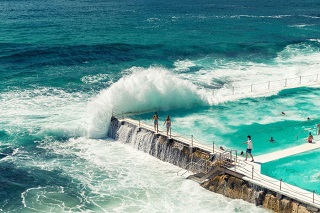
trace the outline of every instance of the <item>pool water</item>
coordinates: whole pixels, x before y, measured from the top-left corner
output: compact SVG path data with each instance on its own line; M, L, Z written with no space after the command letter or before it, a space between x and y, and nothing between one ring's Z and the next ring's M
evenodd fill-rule
M320 149L298 154L266 163L262 164L261 169L261 173L279 180L281 179L285 182L304 189L312 192L313 191L320 195L320 172L319 168L320 154Z
M316 125L320 123L320 119L316 116L316 111L318 107L316 102L312 103L305 102L306 96L311 97L320 95L319 89L300 88L295 90L290 90L268 97L242 99L234 102L226 102L218 105L181 109L166 111L158 111L159 117L159 129L165 129L164 122L166 115L170 115L172 122L172 132L177 133L189 139L192 134L195 140L201 143L210 145L214 142L217 146L242 151L246 150L246 144L242 144L247 140L247 135L251 135L253 143L253 155L260 155L296 146L305 143L309 132L313 133L315 140L319 139L316 135L317 130ZM152 120L153 112L133 116L134 119L139 119L146 124L153 125ZM269 141L270 137L274 138L274 142ZM286 116L280 113L285 110ZM309 110L305 109L309 107Z

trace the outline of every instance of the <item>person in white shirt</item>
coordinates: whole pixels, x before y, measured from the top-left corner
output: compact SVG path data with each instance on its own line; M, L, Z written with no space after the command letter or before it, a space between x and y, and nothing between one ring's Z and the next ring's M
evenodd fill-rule
M252 143L251 136L249 135L247 136L248 140L242 144L247 144L246 156L245 160L247 160L248 154L250 155L252 159L251 162L255 161L254 160L254 159L251 153L252 151Z

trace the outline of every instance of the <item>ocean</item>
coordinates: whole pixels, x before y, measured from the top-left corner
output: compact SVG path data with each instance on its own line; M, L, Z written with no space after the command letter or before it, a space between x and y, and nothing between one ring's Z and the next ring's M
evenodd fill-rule
M145 1L141 0L62 0L40 1L0 0L0 211L7 212L267 212L267 210L239 200L232 200L204 189L197 184L176 174L180 169L137 150L129 145L108 138L107 133L111 116L115 111L135 113L136 118L152 125L152 114L157 111L162 122L168 114L172 117L172 130L189 138L191 134L198 140L206 144L214 143L228 148L245 149L241 144L249 133L252 137L254 145L253 154L262 154L305 142L301 132L314 131L314 126L320 122L319 114L320 34L320 2L316 0L297 1L267 0L256 1L216 0ZM313 82L312 86L285 88L292 80L294 85ZM277 143L267 143L271 135Z

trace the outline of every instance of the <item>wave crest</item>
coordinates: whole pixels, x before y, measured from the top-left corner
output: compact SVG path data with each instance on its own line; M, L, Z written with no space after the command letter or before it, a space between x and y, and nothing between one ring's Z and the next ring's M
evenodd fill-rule
M195 85L188 81L181 79L176 75L163 68L155 67L151 67L147 69L141 68L133 68L131 74L124 77L110 87L102 91L90 102L88 107L91 117L89 121L88 133L88 137L95 138L101 138L106 136L113 110L115 109L120 112L140 112L154 110L162 110L185 107L189 107L195 104L201 105L206 103L205 98L200 94Z

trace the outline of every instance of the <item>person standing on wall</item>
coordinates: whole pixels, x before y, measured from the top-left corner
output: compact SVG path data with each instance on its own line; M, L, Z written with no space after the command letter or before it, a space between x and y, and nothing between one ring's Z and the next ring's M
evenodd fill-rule
M168 133L171 126L171 120L169 116L170 115L168 115L163 125L165 125L166 123L167 135L168 137Z
M158 132L158 122L159 118L157 112L155 112L154 116L153 114L153 119L155 132Z
M242 144L247 144L246 156L245 161L247 160L248 154L250 155L252 159L251 162L255 161L254 160L254 159L251 153L252 151L252 143L251 136L249 135L247 136L248 140Z

